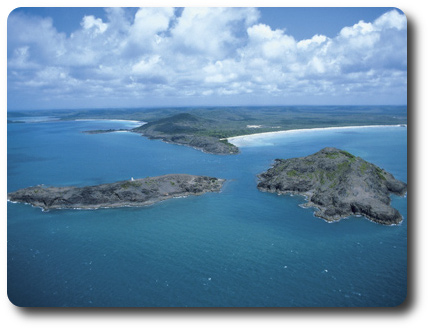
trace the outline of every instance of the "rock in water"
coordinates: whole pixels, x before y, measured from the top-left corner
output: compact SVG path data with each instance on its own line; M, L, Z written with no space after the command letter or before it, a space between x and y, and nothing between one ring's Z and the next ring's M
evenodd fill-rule
M375 165L368 162L345 151L334 148L325 148L307 157L288 159L276 159L274 166L267 171L259 175L258 190L281 194L299 194L307 197L307 202L304 206L317 208L315 215L328 221L334 221L353 215L361 215L375 222L387 225L396 224L402 222L402 216L398 211L390 206L390 194L405 195L407 188L407 184L396 179L389 173Z
M27 203L45 210L54 209L71 208L94 209L99 208L149 205L169 198L203 194L209 192L219 192L226 180L212 177L183 174L170 174L156 177L151 177L85 187L52 187L38 186L26 188L8 194L8 201Z

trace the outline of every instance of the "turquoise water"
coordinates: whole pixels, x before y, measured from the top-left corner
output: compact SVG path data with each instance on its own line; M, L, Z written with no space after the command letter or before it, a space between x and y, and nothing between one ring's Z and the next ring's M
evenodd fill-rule
M313 210L299 207L304 198L262 193L256 189L256 175L269 167L275 158L283 158L305 156L327 146L342 148L387 170L402 181L407 181L407 127L373 128L332 131L318 131L269 139L260 144L241 148L241 154L233 156L210 155L187 147L150 140L133 133L81 134L82 130L107 128L132 127L134 123L97 121L8 123L8 191L39 184L62 186L73 185L82 186L171 173L184 173L215 176L229 179L222 192L169 200L149 207L90 210L58 210L45 212L27 205L8 203L8 297L17 306L262 306L397 306L407 297L407 198L392 196L393 204L406 219L398 226L382 226L360 217L353 217L334 223L328 223L313 216Z

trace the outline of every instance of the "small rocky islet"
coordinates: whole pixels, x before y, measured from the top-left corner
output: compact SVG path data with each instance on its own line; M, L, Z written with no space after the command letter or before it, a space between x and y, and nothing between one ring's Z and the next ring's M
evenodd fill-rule
M407 184L396 179L391 174L375 165L370 163L343 150L328 147L306 157L287 159L276 159L274 165L267 171L258 175L259 181L257 186L260 191L282 194L296 194L306 196L307 202L303 206L316 208L315 215L328 221L336 221L354 215L361 215L374 222L386 225L399 224L402 220L401 214L391 206L390 194L405 195L407 191Z
M226 180L213 177L205 176L199 176L184 174L169 174L167 175L138 179L134 179L99 185L82 187L49 187L41 185L22 189L7 194L8 201L26 203L46 210L55 209L91 209L150 205L167 199L192 195L199 195L210 192L219 192Z

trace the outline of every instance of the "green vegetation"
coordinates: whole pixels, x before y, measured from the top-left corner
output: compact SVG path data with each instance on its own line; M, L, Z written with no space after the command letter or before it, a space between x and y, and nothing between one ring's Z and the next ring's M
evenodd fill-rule
M287 172L287 175L290 177L297 176L298 174L299 173L295 170L291 170Z
M335 152L335 153L326 154L326 157L331 159L335 159L339 157L340 157L340 153L339 152Z
M377 174L379 178L385 181L386 179L385 175L384 177L384 172L381 168L377 167L375 167L376 171Z
M319 174L319 178L320 182L322 185L325 184L324 172L323 174L322 170Z
M228 140L224 139L221 139L220 142L225 144L229 146L232 146L234 144L229 143Z
M349 161L345 161L337 165L337 168L338 172L343 172L347 170L350 166L351 162Z
M355 159L355 156L346 151L342 150L339 152L351 159Z
M339 158L341 155L341 154L347 157L352 160L354 160L356 157L348 152L343 150L341 150L337 152L334 152L326 154L326 158L335 159Z
M336 173L332 171L327 171L326 174L327 178L331 181L335 179L336 175Z
M232 148L236 147L234 145L234 144L231 143L226 140L222 139L218 141L220 141L220 142Z
M366 162L363 162L360 167L360 171L362 175L363 174L368 170L369 166L370 165Z

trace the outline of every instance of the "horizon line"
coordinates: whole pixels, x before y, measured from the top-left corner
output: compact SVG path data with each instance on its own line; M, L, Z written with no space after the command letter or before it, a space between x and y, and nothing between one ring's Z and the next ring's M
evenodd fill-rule
M124 107L104 107L82 108L48 108L26 109L7 109L7 112L32 111L74 111L97 110L110 110L151 109L182 108L222 108L257 107L296 107L300 106L307 107L374 107L378 106L393 107L403 107L408 105L406 104L329 104L319 105L297 104L279 104L277 105L195 105L161 106L146 106Z

